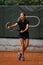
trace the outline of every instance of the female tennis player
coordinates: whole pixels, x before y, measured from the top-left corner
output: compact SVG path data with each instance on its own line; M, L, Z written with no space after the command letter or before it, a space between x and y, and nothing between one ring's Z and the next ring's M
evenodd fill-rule
M8 26L8 30L9 29L18 25L19 25L20 30L19 33L18 37L19 37L22 48L22 51L18 53L18 59L24 61L25 60L24 55L25 50L26 50L29 45L29 31L28 33L29 25L29 21L26 19L25 14L26 13L21 12L20 15L20 20L14 24L10 26Z

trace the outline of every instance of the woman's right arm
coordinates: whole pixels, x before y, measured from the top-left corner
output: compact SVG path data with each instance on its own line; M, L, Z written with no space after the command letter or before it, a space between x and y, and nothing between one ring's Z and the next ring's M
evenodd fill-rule
M8 29L15 27L19 24L17 23L14 24L9 26L8 25Z

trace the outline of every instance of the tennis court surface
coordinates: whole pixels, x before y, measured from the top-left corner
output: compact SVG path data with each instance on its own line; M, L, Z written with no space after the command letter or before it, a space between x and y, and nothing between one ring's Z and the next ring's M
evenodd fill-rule
M43 53L39 53L35 52L31 53L33 52L29 52L25 53L25 61L19 61L17 56L17 52L0 52L0 65L43 65Z

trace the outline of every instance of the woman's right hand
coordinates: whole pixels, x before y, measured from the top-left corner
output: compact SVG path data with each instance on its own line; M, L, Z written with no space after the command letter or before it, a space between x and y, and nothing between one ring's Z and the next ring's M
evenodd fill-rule
M10 26L6 27L7 30L11 29L10 28Z
M10 26L6 27L9 29L10 29Z
M10 29L10 26L8 26L8 29Z

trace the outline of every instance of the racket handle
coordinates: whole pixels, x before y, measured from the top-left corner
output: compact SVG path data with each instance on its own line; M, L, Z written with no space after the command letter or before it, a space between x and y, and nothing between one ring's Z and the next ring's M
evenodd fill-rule
M11 28L9 26L5 28L8 30Z

